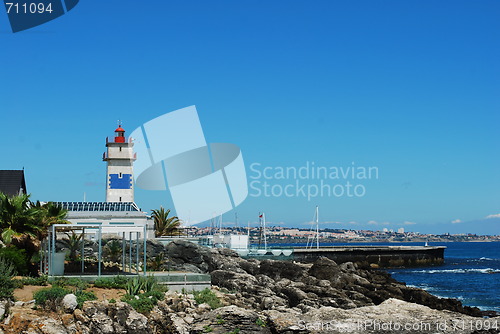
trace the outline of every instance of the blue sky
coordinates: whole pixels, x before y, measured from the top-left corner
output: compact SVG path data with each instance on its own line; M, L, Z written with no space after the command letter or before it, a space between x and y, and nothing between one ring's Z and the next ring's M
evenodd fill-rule
M376 229L401 227L418 232L456 232L499 233L499 219L485 217L500 213L499 131L500 111L500 2L490 1L161 1L138 2L113 0L105 1L82 1L68 14L39 27L12 34L5 12L0 11L0 60L3 65L0 75L0 127L3 139L0 169L26 169L28 188L35 200L82 200L84 191L89 201L104 201L105 165L101 160L106 136L111 135L119 118L129 132L152 118L183 107L196 104L207 142L226 142L240 145L247 168L254 162L266 166L299 167L311 161L320 166L377 166L380 178L361 182L366 189L365 197L317 197L310 201L302 197L249 197L237 208L240 224L257 221L258 211L265 211L271 223L302 226L313 217L315 204L320 206L320 219L326 226ZM173 205L167 192L136 191L136 201L144 210ZM234 221L233 211L223 219ZM286 181L273 180L274 184L286 185Z

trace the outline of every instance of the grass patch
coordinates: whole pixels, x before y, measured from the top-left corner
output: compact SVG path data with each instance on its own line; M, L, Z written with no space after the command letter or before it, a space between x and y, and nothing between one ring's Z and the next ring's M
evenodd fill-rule
M56 311L58 306L66 294L72 293L72 291L58 286L54 286L50 288L45 288L35 292L33 296L35 300L35 305L51 310Z
M195 300L198 304L206 303L207 304L213 309L219 308L223 306L221 302L214 292L207 288L201 291L195 291L193 292Z
M82 309L83 303L86 301L97 300L97 298L93 291L87 291L77 290L75 293L75 294L77 298L78 308L81 309Z
M128 283L128 279L126 277L122 276L116 276L112 278L99 278L94 282L94 286L99 288L118 289L126 289L127 283Z
M47 286L48 284L48 277L44 275L43 275L39 277L24 277L20 280L19 280L22 285L35 286Z
M89 283L78 278L59 277L51 281L52 286L55 286L63 288L72 287L76 288L78 290L84 290L88 288L89 287Z

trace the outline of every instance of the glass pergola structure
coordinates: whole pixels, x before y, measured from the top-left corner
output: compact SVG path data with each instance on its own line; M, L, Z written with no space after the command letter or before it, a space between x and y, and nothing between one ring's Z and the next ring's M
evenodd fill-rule
M135 274L140 275L139 265L140 263L140 248L142 243L142 251L143 253L142 260L143 265L142 272L146 276L146 228L146 224L140 224L132 222L109 222L105 224L97 222L97 223L53 224L49 229L47 238L44 244L44 256L42 256L40 261L41 271L49 276L57 276L64 275L60 268L64 268L64 261L66 253L56 253L57 235L66 232L73 231L77 234L82 234L81 241L81 275L86 274L91 274L85 272L85 237L92 237L98 246L97 259L97 276L101 276L103 264L103 253L102 236L107 233L121 238L122 253L121 256L121 266L122 274L134 274L133 263L135 260ZM135 248L135 256L133 256L133 248ZM140 239L141 233L143 237L141 243ZM128 246L128 255L127 252L127 244ZM127 261L128 263L128 272L127 269Z

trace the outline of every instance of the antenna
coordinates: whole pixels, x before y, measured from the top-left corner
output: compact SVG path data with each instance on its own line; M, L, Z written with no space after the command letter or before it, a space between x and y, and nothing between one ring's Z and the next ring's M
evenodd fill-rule
M319 208L320 207L316 206L316 248L319 249Z
M117 123L120 128L122 124L122 121L121 120L117 120Z

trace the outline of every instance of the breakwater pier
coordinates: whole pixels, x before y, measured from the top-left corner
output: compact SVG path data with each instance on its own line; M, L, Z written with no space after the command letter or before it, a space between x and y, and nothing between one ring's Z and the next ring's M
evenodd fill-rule
M331 247L308 248L293 248L293 260L303 262L312 262L321 257L326 257L338 263L354 262L361 266L380 267L410 267L434 265L439 265L444 263L444 252L447 247L441 246L341 246L329 246Z

